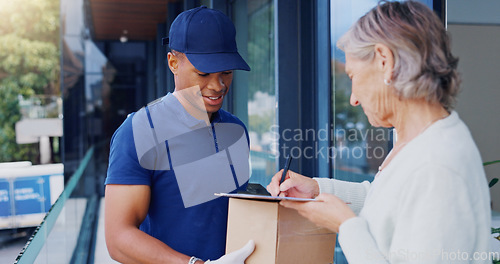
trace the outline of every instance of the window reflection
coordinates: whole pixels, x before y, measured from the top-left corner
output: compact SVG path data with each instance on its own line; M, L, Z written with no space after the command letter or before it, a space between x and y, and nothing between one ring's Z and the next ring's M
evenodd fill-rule
M235 14L234 18L237 29L237 35L244 34L245 42L240 41L238 45L239 49L247 53L246 58L251 70L246 77L249 78L244 82L236 82L241 84L235 87L236 101L247 106L246 109L237 110L236 115L246 122L248 128L250 140L250 155L252 172L250 182L266 185L270 182L271 177L276 171L276 150L273 138L272 128L276 121L276 98L274 68L274 15L273 0L254 0L250 1L240 0L235 1L234 5L240 7L244 6L247 12L245 19Z
M360 106L354 107L350 105L351 82L344 70L345 54L336 47L336 42L356 20L367 12L377 4L378 0L356 0L350 1L332 0L330 13L332 53L332 112L332 121L334 129L334 146L331 150L333 159L333 177L338 179L354 181L372 180L380 165L390 149L391 135L389 129L372 127L368 121Z

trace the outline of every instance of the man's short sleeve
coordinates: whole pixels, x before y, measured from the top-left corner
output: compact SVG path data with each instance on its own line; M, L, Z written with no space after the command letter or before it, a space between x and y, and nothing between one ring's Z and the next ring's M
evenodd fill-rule
M105 184L115 184L138 185L151 185L151 179L152 171L142 167L139 163L135 146L132 124L132 121L134 114L131 114L115 132L111 140L109 163Z

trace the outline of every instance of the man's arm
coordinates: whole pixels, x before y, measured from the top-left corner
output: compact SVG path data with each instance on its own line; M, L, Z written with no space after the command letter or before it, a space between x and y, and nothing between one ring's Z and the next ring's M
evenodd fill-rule
M139 226L145 218L148 211L150 200L150 187L146 185L123 185L107 184L105 194L105 234L107 247L111 257L115 260L124 263L171 263L188 264L190 257L180 253L174 250L159 240L145 233L139 229Z

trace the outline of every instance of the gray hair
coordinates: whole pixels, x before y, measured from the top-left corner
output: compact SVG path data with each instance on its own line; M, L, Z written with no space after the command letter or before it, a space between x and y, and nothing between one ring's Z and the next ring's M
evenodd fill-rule
M362 17L337 41L338 48L361 60L372 60L375 53L374 46L378 43L384 44L390 48L394 56L395 65L392 74L392 84L398 96L408 99L413 98L425 98L429 102L438 102L449 111L453 109L456 97L459 91L460 79L457 69L458 59L451 54L450 42L445 29L437 15L425 5L414 1L398 2L387 2L383 1Z

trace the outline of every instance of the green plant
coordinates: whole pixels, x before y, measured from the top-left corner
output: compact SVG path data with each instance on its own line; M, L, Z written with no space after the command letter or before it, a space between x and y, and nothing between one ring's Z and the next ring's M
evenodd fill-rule
M493 187L499 180L498 178L495 178L491 180L489 184L489 188Z
M0 162L7 161L29 160L36 163L38 151L38 144L16 144L15 125L22 118L19 105L19 96L29 98L34 95L59 95L60 59L59 37L60 31L59 22L60 0L25 0L21 1L0 1L0 111Z
M499 235L495 237L496 239L500 241L500 228L492 228L491 231L492 229L492 234L497 234Z
M489 183L489 188L493 187L497 182L498 184L499 179L497 178L493 178ZM500 163L500 160L495 160L493 161L485 162L484 161L483 166L493 165L492 164Z
M492 226L491 231L491 233L497 235L495 238L500 241L500 228L493 228ZM497 178L493 178L489 183L489 188L491 188L500 180ZM483 166L486 166L491 165L496 163L500 163L500 160L496 160L494 161L485 162L484 161ZM500 264L500 260L493 260L492 263L495 264Z

